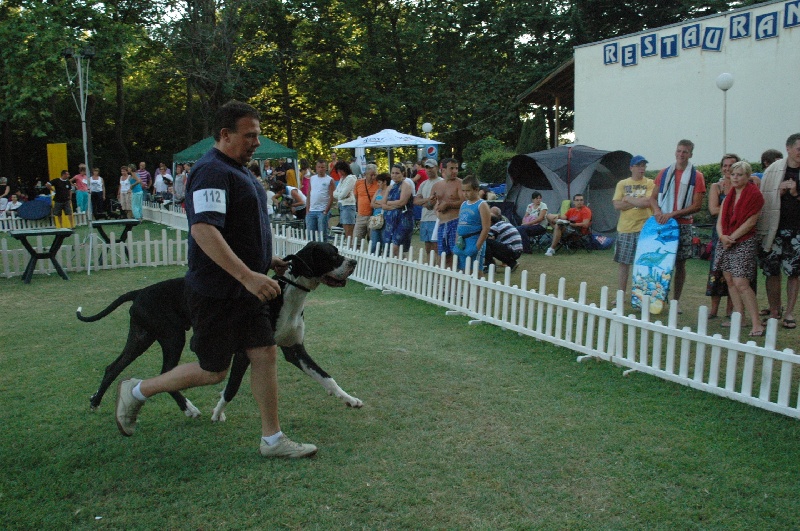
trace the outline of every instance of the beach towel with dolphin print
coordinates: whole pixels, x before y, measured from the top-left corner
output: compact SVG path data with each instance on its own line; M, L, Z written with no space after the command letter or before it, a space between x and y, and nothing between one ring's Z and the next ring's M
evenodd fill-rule
M673 273L679 241L679 225L673 218L664 224L659 224L654 216L646 221L640 233L633 265L631 301L634 308L641 308L644 297L649 295L649 308L651 314L660 314L668 304L669 289L673 278Z

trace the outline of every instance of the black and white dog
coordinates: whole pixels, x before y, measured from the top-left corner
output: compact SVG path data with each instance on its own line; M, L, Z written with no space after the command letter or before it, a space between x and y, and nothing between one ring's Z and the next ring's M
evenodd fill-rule
M348 406L357 408L362 406L361 400L348 394L310 357L304 346L304 326L303 311L306 295L322 284L334 287L343 287L356 267L356 261L342 257L334 245L311 241L295 255L288 255L285 260L291 264L285 277L276 277L281 285L282 295L270 303L274 323L276 344L280 346L285 358L323 386L330 394L339 398ZM98 389L90 399L90 407L96 410L108 388L127 366L140 356L156 341L161 345L163 358L162 372L168 371L178 365L185 343L186 332L191 327L184 296L184 278L178 278L161 282L120 296L99 314L87 317L82 315L82 308L77 308L77 318L85 323L100 320L125 302L131 302L129 335L125 346L119 357L106 367L104 376ZM236 395L250 361L243 352L234 355L227 384L212 415L214 421L225 421L224 408ZM199 417L200 411L179 392L170 393L182 411L189 417Z

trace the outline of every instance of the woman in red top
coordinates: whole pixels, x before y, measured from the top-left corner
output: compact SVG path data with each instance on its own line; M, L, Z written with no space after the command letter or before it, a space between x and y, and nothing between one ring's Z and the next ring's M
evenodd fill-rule
M729 288L729 296L733 304L733 311L743 314L744 306L750 315L752 326L749 337L761 337L765 332L759 316L755 293L750 285L751 279L755 277L757 268L756 258L758 254L756 234L756 226L764 201L758 186L749 180L752 172L751 166L744 160L731 165L731 187L721 206L721 211L717 221L717 231L719 235L719 243L715 258L715 269L722 271Z

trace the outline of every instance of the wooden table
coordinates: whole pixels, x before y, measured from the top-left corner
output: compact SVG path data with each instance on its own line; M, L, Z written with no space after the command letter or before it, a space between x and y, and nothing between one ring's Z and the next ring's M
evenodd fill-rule
M111 243L110 238L105 232L104 227L109 226L119 226L123 227L123 230L119 237L118 242L127 242L128 235L132 228L140 224L142 220L130 218L132 219L119 219L95 220L91 222L91 227L96 228L101 238L105 243L109 244ZM127 245L124 249L126 257L129 259ZM101 252L100 261L102 264L102 254Z
M69 277L58 262L56 256L58 251L63 243L64 239L74 233L74 229L68 228L44 228L40 229L30 229L14 230L8 231L9 235L20 241L25 248L29 253L31 257L22 277L24 283L29 284L38 260L49 258L58 274L65 280L69 280ZM41 254L29 243L28 238L36 236L54 236L54 239L47 251Z

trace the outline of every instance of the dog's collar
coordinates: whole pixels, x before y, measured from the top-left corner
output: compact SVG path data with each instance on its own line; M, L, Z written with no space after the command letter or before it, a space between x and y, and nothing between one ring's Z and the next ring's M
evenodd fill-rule
M309 293L311 290L289 279L282 275L276 275L272 277L280 282L284 282L297 288L307 293Z

